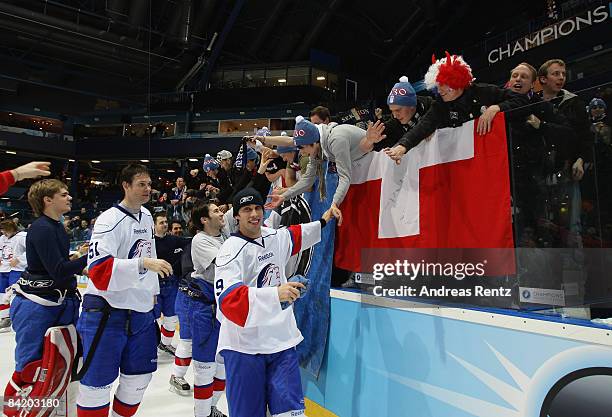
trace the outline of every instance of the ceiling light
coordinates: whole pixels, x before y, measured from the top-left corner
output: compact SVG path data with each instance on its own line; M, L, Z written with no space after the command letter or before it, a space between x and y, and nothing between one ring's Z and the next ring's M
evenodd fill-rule
M170 173L175 173L175 170L171 169L167 169L167 172Z
M286 79L282 78L283 79L278 79L278 82L281 83L286 83L287 81Z
M9 198L7 197L1 197L0 199L3 200L9 200Z
M198 159L194 158L189 158L189 161L194 162L198 162Z
M75 160L74 159L70 159L67 161L71 162L75 162Z
M97 164L101 162L98 160L92 160L91 162Z
M8 154L11 154L16 155L16 152L14 151L7 151L9 150L5 151L7 155Z
M65 179L69 181L70 179L71 181L71 177L66 177Z
M316 80L321 81L325 80L325 76L318 76L317 75Z
M147 163L150 161L147 159L141 159L140 162Z

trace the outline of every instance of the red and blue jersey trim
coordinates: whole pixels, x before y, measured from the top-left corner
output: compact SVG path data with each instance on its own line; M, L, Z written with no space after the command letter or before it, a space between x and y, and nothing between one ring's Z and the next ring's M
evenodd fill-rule
M301 250L302 246L302 229L300 224L296 225L292 225L287 228L289 230L292 242L292 247L291 256L298 254Z
M109 285L112 275L114 259L110 254L93 262L89 267L89 277L92 282L97 289L104 291L108 290Z
M236 283L225 290L219 297L219 306L224 316L231 321L239 326L244 327L248 318L249 310L249 297L248 299L249 288L245 285L241 283Z

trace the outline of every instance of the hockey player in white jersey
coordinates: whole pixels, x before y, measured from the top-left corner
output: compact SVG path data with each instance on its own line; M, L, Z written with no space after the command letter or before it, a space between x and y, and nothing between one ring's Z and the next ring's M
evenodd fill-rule
M215 292L221 324L218 351L224 359L227 377L226 393L231 417L265 417L267 408L273 416L283 417L304 415L304 401L295 346L303 339L297 327L291 304L283 310L281 303L293 303L300 295L303 284L296 282L286 282L285 266L292 255L319 242L321 237L321 230L332 217L330 209L324 213L323 218L317 221L276 230L262 227L263 215L263 200L255 189L247 188L237 193L233 202L234 215L238 218L239 232L227 239L216 257Z
M189 294L195 301L192 305L192 343L193 349L195 417L221 417L225 416L215 407L225 388L225 370L222 360L217 360L217 345L219 334L220 324L216 316L216 306L213 288L215 273L214 261L223 243L228 236L223 231L225 225L223 214L217 205L213 204L200 203L193 208L191 223L197 230L191 245L191 253L194 271L189 282Z
M4 243L0 243L0 251L2 251L2 267L6 263L9 269L6 279L6 283L0 283L0 329L10 327L11 323L9 316L10 298L9 293L5 293L5 290L17 282L27 265L26 254L26 232L19 232L15 223L10 220L5 220L0 225L0 230L2 231Z
M121 170L120 179L126 196L120 203L101 214L96 221L91 237L88 264L90 281L84 295L78 327L83 342L85 374L82 379L77 403L78 417L105 417L109 415L111 390L113 382L119 375L119 385L115 393L112 408L112 416L128 417L135 414L157 365L157 351L158 331L153 312L154 298L159 292L158 275L167 276L173 272L169 262L156 258L153 221L150 212L141 206L150 200L151 180L146 167L142 165L130 165Z

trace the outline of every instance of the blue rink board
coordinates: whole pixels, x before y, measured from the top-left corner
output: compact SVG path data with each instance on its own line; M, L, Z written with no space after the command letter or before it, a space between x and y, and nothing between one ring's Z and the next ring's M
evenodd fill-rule
M589 367L612 367L612 347L546 334L542 334L455 319L444 318L415 311L406 311L395 308L375 306L332 297L329 340L318 381L303 371L302 380L307 398L341 417L375 416L458 417L499 415L499 411L517 415L538 415L545 395L560 378L576 370ZM545 326L560 326L564 324L524 317L525 321L541 323ZM584 328L588 331L607 335L607 329ZM507 367L518 370L513 378ZM503 321L504 317L497 309L494 313ZM521 380L516 374L525 376ZM516 319L515 315L506 317Z

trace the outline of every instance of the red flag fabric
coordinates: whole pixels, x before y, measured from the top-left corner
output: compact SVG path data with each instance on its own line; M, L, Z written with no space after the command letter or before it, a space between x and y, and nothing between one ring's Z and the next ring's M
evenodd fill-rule
M338 228L336 235L335 261L336 267L357 272L366 272L361 264L361 250L368 248L513 248L508 154L504 115L500 112L494 119L490 133L481 136L476 133L477 120L468 122L460 127L440 129L406 154L398 166L383 153L372 152L354 164L350 188L340 208L343 214L343 225Z

